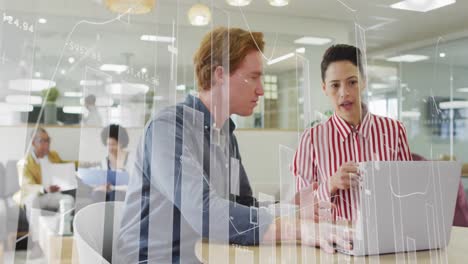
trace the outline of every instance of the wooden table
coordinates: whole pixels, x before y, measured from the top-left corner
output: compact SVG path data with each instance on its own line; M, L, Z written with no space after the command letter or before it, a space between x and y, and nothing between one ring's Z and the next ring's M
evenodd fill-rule
M353 257L338 253L333 255L324 253L320 249L298 245L294 245L256 246L246 247L242 246L211 243L200 241L195 245L195 252L198 259L204 263L234 263L245 264L262 263L273 264L286 263L290 264L309 263L379 263L383 264L388 263L447 263L451 264L464 263L468 263L468 228L457 227L453 227L451 235L451 239L447 249L439 250L431 250L393 254L364 257Z
M47 245L43 246L48 250L44 253L49 263L66 264L78 263L76 257L77 259L77 250L73 250L75 246L74 244L74 240L72 236L64 236L50 235L48 238Z
M76 247L73 236L63 236L57 235L55 228L51 227L50 222L54 217L42 216L41 215L38 225L40 229L39 232L39 244L41 248L48 263L53 264L67 264L78 263L77 258L77 254Z

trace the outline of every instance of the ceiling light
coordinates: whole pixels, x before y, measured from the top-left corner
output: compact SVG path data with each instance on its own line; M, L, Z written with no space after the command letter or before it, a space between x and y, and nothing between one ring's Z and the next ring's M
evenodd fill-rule
M176 90L181 91L185 91L186 89L186 85L181 84L183 85L178 85L176 88Z
M63 112L69 114L82 114L83 112L83 107L81 106L64 106L62 109Z
M188 18L191 24L195 26L204 26L208 24L211 20L211 12L209 8L205 5L201 4L196 4L192 6L188 12Z
M145 41L155 42L172 43L176 40L175 39L174 37L163 36L151 35L142 35L140 38L140 40Z
M385 83L372 83L371 86L372 89L385 89L390 88L390 85Z
M422 12L426 12L443 7L449 5L453 4L457 1L455 0L405 0L391 5L390 7L395 9L399 9L413 11Z
M268 61L267 64L270 65L277 63L281 61L285 60L294 56L294 53L289 53L285 55L284 55Z
M141 72L143 73L147 73L147 69L143 67L142 69L141 67Z
M406 55L397 56L385 59L388 61L391 62L416 62L426 60L430 59L429 58L428 56L423 55L405 54Z
M251 0L227 0L227 3L232 6L246 6L250 4L251 2Z
M288 5L289 1L287 0L268 0L271 6L281 7L284 6Z
M63 69L59 72L63 75L67 74L66 73L66 70Z
M468 93L468 87L463 87L465 88L458 88L457 91L458 92Z
M297 53L301 53L304 54L305 52L305 48L303 47L299 48L297 48L296 51Z
M80 83L81 86L99 86L103 85L103 81L101 80L81 80Z
M439 107L442 109L451 109L464 108L468 108L468 101L448 101L446 102L441 102L439 103Z
M445 53L441 53L438 55L442 58L446 57L446 54Z
M331 42L332 40L328 38L312 37L303 37L298 39L297 38L294 42L295 44L312 45L323 45Z
M402 111L401 114L402 117L415 119L419 119L421 115L421 113L417 111Z
M28 104L12 104L0 102L0 113L22 112L32 112L33 110L33 106Z
M27 104L38 105L42 104L42 97L38 96L22 95L7 95L5 98L5 102L9 103L10 104Z
M72 64L75 62L75 58L73 57L69 57L68 60L69 63Z
M35 72L34 75L34 77L39 78L41 77L41 73L39 72Z
M100 70L105 71L110 71L120 73L125 71L129 68L128 67L127 65L111 64L104 64L100 66Z
M38 21L38 23L43 24L47 23L47 19L43 18L39 18Z
M107 85L106 86L106 90L109 94L122 95L127 95L144 94L148 92L149 88L147 85L138 83L112 83Z
M153 8L155 5L156 0L105 0L106 6L112 11L118 13L141 14L149 13Z
M50 88L56 86L56 83L54 81L41 79L17 79L15 80L10 80L8 84L8 88L12 90L31 92L35 92L45 90Z
M75 97L79 98L83 96L83 93L81 92L64 92L64 96L67 97Z

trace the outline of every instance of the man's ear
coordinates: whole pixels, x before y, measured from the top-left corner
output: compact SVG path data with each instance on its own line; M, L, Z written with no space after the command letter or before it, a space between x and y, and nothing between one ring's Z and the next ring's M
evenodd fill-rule
M217 66L214 71L213 78L214 84L217 85L223 85L224 83L224 73L225 75L224 68L221 66Z

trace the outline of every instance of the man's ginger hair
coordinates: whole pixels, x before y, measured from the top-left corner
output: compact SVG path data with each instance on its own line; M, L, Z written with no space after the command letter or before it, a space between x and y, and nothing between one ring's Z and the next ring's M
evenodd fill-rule
M195 72L198 80L198 91L210 90L212 83L212 76L217 66L223 66L223 58L229 59L229 73L231 74L236 71L246 56L253 51L263 51L265 43L263 39L263 33L259 32L251 32L238 28L234 28L218 27L205 35L194 57Z

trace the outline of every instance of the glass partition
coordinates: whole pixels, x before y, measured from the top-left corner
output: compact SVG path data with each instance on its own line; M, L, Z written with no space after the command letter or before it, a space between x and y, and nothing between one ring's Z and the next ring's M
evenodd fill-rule
M363 212L380 207L377 193L370 192L373 179L363 186L352 171L355 183L333 191L328 182L346 162L432 160L455 160L466 164L468 68L465 48L468 40L462 35L447 36L442 30L432 32L437 38L411 43L409 35L398 35L400 20L408 24L413 13L393 13L389 1L282 1L288 4L279 8L278 1L104 0L21 0L0 2L0 146L4 146L0 156L0 244L0 262L15 263L16 258L32 262L38 257L50 262L69 257L61 249L68 249L72 258L80 258L82 248L73 249L66 238L93 239L93 252L111 262L137 263L147 258L149 262L171 261L190 262L195 258L194 244L204 242L241 244L262 244L261 260L272 261L272 255L281 254L284 262L295 263L333 260L330 255L307 251L309 245L292 242L290 247L261 242L259 236L284 217L310 217L311 210L319 205L320 217L353 224L362 239L378 241L382 228L378 213L359 219ZM231 54L242 49L239 43L230 44L229 34L218 36L216 43L204 42L210 49L204 56L197 53L207 33L220 27L243 28L253 40L258 31L263 34L264 50L256 41L254 51L260 51L261 73L254 77L234 71ZM424 239L402 235L405 199L391 190L394 242L401 250L414 248ZM341 44L352 45L348 58L321 64L327 50ZM51 177L42 175L50 163L56 163L59 173L73 189L43 183ZM289 242L296 241L298 224L280 222L281 230L274 235L291 236ZM319 236L332 232L328 221L306 225ZM94 229L72 230L77 215L96 225ZM249 249L236 248L237 258L250 262L258 257ZM229 251L224 247L222 261L216 258L220 252L210 251L206 258L211 262L229 262ZM401 194L400 175L395 172L388 188ZM426 215L439 215L437 200L426 202ZM435 169L426 178L430 187L439 188L438 175ZM243 96L251 101L252 111L240 111L238 101ZM87 208L100 208L95 217L78 213ZM379 254L378 244L357 244ZM16 256L15 244L27 249L26 256ZM201 75L197 63L215 65ZM50 240L58 238L56 254L50 254ZM426 219L425 227L432 229L441 224L436 221ZM396 260L404 262L413 253L401 253ZM356 120L347 116L354 108L359 112ZM233 216L232 211L241 212L244 222ZM428 232L427 241L439 239ZM300 192L312 189L310 197ZM213 87L220 88L212 93L205 93ZM419 23L414 30L428 27ZM445 253L430 252L444 258ZM299 247L304 254L295 255ZM348 259L339 255L340 262ZM245 243L246 237L255 239Z

